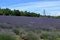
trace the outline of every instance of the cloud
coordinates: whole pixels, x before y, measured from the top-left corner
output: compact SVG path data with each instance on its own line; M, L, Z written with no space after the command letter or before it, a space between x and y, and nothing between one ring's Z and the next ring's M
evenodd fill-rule
M8 7L12 9L17 9L22 10L26 11L25 10L33 12L41 13L42 14L43 13L43 9L47 10L46 11L46 14L49 15L55 15L53 16L57 15L55 16L60 15L60 1L40 1L38 2L32 2L24 3L16 4L9 6Z
M38 7L47 7L60 5L60 3L59 5L60 1L47 1L49 2L45 1L47 2L43 1L39 1L41 2L35 2L23 3L12 5L9 7L33 7L31 6Z

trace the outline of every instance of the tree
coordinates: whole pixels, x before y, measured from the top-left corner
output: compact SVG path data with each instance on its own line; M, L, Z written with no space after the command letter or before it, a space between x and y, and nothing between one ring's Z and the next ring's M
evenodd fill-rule
M9 16L23 16L34 17L39 17L41 15L33 12L22 11L16 10L14 10L16 9L12 10L8 8L2 9L0 7L0 15Z
M18 10L14 10L13 12L14 14L12 15L19 16L20 16L20 11Z
M11 14L11 10L7 8L5 9L3 9L3 15L6 15L7 16Z

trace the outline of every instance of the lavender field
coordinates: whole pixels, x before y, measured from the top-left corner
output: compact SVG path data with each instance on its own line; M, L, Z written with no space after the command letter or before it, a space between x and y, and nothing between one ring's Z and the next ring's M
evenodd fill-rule
M60 0L0 0L0 40L60 40Z
M29 33L29 32L32 33L33 32L35 34L36 33L36 35L38 38L42 35L44 36L43 33L47 33L48 35L50 35L49 37L51 36L52 39L51 33L55 37L55 35L57 35L57 34L60 35L60 19L56 19L56 18L47 18L47 17L25 17L25 16L0 16L0 35L1 33L7 33L7 34L10 34L13 35L14 37L16 37L16 34L15 33L16 33L16 30L17 32L20 33L18 32L18 29L19 31L22 32L22 35L25 35L25 33ZM45 40L44 37L41 37L41 39L40 40L44 39ZM48 39L51 40L47 37ZM56 37L57 39L58 37ZM46 35L47 36L47 35ZM55 39L55 38L54 38ZM19 39L20 40L20 39ZM31 40L31 39L30 39ZM53 39L52 40L53 40Z
M4 24L2 25L13 26L25 27L38 28L52 28L57 30L60 29L60 19L48 18L44 17L46 18L42 17L30 17L18 16L0 16L0 23L1 25Z

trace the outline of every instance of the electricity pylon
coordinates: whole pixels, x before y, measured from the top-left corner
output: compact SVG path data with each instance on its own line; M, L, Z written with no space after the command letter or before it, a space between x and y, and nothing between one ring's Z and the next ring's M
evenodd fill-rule
M45 9L43 11L43 15L46 16Z

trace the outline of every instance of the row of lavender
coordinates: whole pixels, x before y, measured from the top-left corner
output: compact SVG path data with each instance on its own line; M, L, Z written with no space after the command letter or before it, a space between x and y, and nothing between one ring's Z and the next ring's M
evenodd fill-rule
M29 17L17 16L0 16L0 25L6 26L4 25L11 26L15 27L15 25L17 29L18 27L21 28L21 27L24 28L29 28L27 27L32 28L34 28L32 29L37 28L45 28L54 29L55 30L56 29L60 31L59 28L60 30L60 19L48 18L36 17Z

